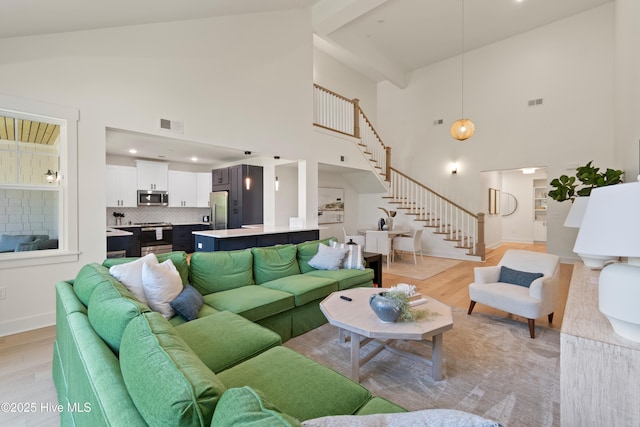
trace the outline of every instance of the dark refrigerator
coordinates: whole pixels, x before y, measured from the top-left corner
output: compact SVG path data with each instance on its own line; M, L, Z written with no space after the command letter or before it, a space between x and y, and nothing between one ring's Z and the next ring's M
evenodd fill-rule
M214 230L228 229L228 191L217 191L210 193L211 221Z

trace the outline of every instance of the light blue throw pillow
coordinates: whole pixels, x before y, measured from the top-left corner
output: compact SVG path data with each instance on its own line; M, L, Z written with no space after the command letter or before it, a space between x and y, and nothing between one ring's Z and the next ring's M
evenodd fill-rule
M348 252L348 249L339 247L333 248L321 243L318 246L318 251L314 257L310 260L308 264L313 267L320 270L339 270L342 266L345 257Z
M520 271L501 266L499 280L499 282L512 284L522 286L528 288L534 280L544 276L542 273L533 273Z

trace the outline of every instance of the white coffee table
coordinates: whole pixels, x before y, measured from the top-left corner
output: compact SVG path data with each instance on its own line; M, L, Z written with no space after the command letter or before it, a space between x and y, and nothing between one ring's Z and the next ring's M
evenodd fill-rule
M356 288L332 293L320 303L320 307L330 324L340 328L340 337L343 338L343 331L349 331L351 338L351 364L350 379L359 382L359 368L384 349L427 363L432 367L432 378L437 381L442 380L443 350L442 334L453 328L452 308L430 297L425 297L428 302L414 307L418 309L427 309L431 312L436 314L415 322L407 322L385 323L380 320L369 306L369 299L372 294L382 292L387 289L375 288ZM431 346L431 359L420 355L404 351L390 345L395 340L411 340L423 342ZM379 346L362 358L360 356L360 348L373 340L381 341ZM351 301L343 300L340 296L351 297Z

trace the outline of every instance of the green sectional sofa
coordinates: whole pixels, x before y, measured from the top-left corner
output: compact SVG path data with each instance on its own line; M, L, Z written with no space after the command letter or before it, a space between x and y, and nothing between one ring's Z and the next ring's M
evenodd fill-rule
M109 266L135 259L112 259L84 266L74 279L56 283L56 339L54 345L53 375L61 406L61 425L160 426L276 426L299 425L304 420L333 415L362 415L403 412L403 408L370 393L367 389L344 376L281 345L283 341L317 327L326 321L319 310L318 302L335 290L372 285L373 272L369 269L326 271L313 269L308 262L316 254L319 241L298 244L226 252L194 253L189 264L185 252L157 255L160 262L170 258L180 274L181 283L190 283L205 299L195 320L186 321L178 315L168 319L136 299L126 286L109 273Z

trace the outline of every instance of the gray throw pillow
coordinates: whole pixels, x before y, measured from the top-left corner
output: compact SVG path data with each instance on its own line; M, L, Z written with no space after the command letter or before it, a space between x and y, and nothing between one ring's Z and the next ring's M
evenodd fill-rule
M200 310L204 303L204 298L194 287L188 284L185 284L184 288L180 294L172 301L170 303L171 308L180 316L187 321L190 321L196 319Z
M525 287L530 287L531 283L535 280L539 278L545 276L541 273L533 273L520 271L501 266L499 279L498 281L503 283L507 283L517 285Z

